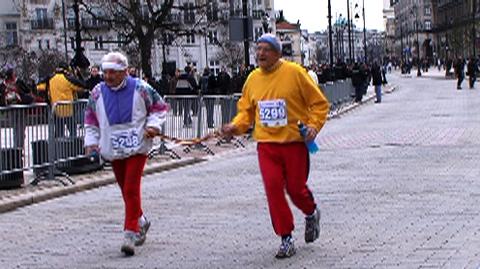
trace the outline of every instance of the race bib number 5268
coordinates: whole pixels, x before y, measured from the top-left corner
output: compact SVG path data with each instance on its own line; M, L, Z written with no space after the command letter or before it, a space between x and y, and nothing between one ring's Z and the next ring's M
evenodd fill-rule
M138 147L140 143L140 139L139 138L138 133L135 129L132 129L128 130L124 130L112 132L111 137L111 141L113 150L121 152L128 152Z

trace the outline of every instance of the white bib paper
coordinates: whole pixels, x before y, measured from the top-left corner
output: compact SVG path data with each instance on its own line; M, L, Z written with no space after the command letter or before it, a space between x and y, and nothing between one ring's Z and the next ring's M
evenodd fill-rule
M282 127L287 125L287 112L286 103L284 99L275 99L277 100L260 101L258 102L260 122L267 127Z
M140 144L140 139L137 130L134 128L126 130L112 131L110 139L112 145L112 149L115 156L117 156L130 153L138 148Z

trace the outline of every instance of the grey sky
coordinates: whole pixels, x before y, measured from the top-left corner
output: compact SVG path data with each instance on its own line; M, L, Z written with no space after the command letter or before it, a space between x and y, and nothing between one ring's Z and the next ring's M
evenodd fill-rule
M291 23L295 23L300 20L302 30L303 29L307 29L311 32L327 29L328 25L327 13L328 1L326 0L274 0L274 6L275 10L283 10L285 18ZM384 30L383 17L383 0L365 0L366 29L373 29ZM342 14L343 18L347 16L347 0L331 0L332 12L332 23L334 22L336 17ZM356 4L358 3L359 8L353 11L352 19L356 12L361 16L362 0L349 0L353 10ZM361 17L359 22L353 22L359 27L363 28L363 21Z

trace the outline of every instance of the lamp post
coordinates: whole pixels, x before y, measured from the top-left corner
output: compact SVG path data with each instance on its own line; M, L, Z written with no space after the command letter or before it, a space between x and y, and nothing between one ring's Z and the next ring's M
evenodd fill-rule
M352 60L352 52L351 35L351 27L350 10L350 2L351 1L347 0L347 16L348 34L348 39L349 51L349 55L350 63Z
M476 2L478 2L474 0L472 4L472 38L473 52L472 57L476 57L476 25L475 27L476 19Z
M365 6L364 2L366 2L363 0L362 3L362 7L363 25L364 45L364 60L366 64L367 62L367 54L366 31L365 14Z
M416 38L417 48L416 46L417 52L417 75L419 78L422 74L421 75L420 52L419 37L418 24L418 7L419 6L415 5L413 7L415 11L415 22Z
M332 28L331 17L332 19L331 12L331 2L332 1L328 0L328 17L329 29L328 27L329 35L329 47L330 53L329 52L330 63L331 68L333 65L333 47L332 32Z
M64 34L64 38L65 56L65 61L68 62L68 54L67 37L67 27L66 16L65 5L64 0L62 0L62 16L63 20Z
M248 21L248 13L247 0L242 0L242 12L243 16L244 36L244 51L245 65L248 67L250 64L249 45L249 39L248 34L249 36Z
M362 5L363 3L362 8L363 26L363 35L364 39L363 41L364 59L364 63L367 63L367 54L366 37L366 32L365 15L365 9L364 0L363 0ZM359 19L360 17L358 13L356 13L355 18L355 19ZM358 8L358 4L357 5L356 3L355 8Z

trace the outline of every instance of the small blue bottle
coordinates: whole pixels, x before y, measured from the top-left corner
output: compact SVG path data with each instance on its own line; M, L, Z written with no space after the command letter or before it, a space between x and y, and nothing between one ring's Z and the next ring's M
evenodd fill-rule
M305 141L305 143L307 147L310 154L315 154L319 149L317 145L314 140L310 140L312 141ZM307 129L305 125L301 122L299 120L297 124L301 135L304 137L306 136Z
M89 157L90 162L94 163L95 162L99 162L99 157L100 157L98 152L99 151L95 150L91 152L88 157Z

